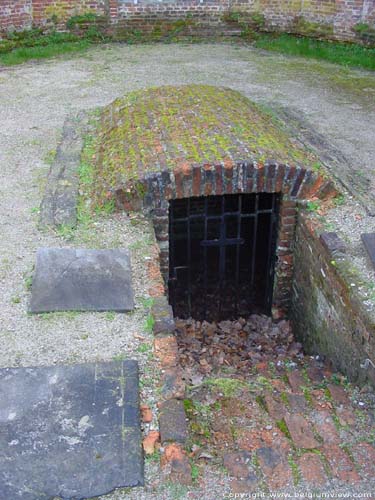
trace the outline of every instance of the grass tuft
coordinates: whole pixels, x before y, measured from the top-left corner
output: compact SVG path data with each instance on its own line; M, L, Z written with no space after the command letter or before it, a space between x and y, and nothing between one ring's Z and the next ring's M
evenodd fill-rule
M306 37L299 37L287 34L280 34L276 35L268 34L261 34L254 43L256 47L272 51L280 52L286 54L324 60L341 65L348 66L359 67L370 70L375 70L375 48L365 47L357 44L319 40Z
M50 58L58 55L79 52L87 49L91 45L91 41L83 39L78 41L70 42L52 42L45 46L23 47L17 48L8 53L0 54L0 63L7 66L18 65L30 60L37 60Z

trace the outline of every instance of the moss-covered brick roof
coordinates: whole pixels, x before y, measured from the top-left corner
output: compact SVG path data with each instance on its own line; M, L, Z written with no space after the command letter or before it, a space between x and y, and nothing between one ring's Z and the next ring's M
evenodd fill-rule
M102 110L95 136L94 147L94 177L97 184L95 191L97 195L124 185L129 181L143 178L146 173L198 164L216 164L231 161L255 161L260 164L268 160L307 167L318 160L293 141L271 116L238 92L227 88L204 85L187 85L185 86L167 86L132 92L116 100Z

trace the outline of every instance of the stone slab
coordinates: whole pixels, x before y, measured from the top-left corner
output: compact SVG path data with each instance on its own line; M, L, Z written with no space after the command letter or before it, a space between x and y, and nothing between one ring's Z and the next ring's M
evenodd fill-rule
M78 500L107 493L118 487L137 486L144 483L138 393L138 365L136 361L129 361L49 367L0 369L0 499L36 500L58 498Z
M134 306L133 290L131 280L131 268L129 252L125 249L103 250L56 248L41 248L37 250L35 274L33 278L31 299L29 309L30 313L39 313L57 311L111 311L124 312L132 310Z
M322 232L320 236L320 240L325 248L327 249L329 253L333 255L340 254L346 254L346 246L343 240L338 236L336 232Z
M375 233L362 233L361 236L362 241L369 256L373 267L375 268Z
M188 436L188 431L185 411L184 408L183 401L175 399L164 401L160 407L159 420L159 424L161 440L162 444L168 442L175 442L184 444Z
M83 137L89 133L90 127L88 114L81 112L77 115L69 116L66 120L63 127L62 138L57 148L56 155L47 178L47 182L43 199L40 209L40 226L58 226L63 224L68 226L75 227L77 220L77 202L79 181L78 168L80 164L83 144Z

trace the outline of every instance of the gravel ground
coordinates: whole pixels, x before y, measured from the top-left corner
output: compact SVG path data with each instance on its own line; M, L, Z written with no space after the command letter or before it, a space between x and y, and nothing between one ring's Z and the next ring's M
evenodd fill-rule
M144 369L148 354L138 352L140 340L133 335L145 335L143 326L147 313L141 299L147 297L144 262L147 257L147 243L151 237L148 222L140 220L138 225L132 225L125 215L111 216L96 222L90 230L79 229L73 239L66 241L62 235L39 231L36 227L39 207L51 156L57 147L65 117L71 113L105 104L130 90L164 84L202 83L228 86L238 90L254 100L272 105L287 106L301 113L314 129L323 134L342 151L360 175L367 174L374 179L370 189L375 188L374 142L375 132L375 75L366 72L341 68L325 63L261 52L246 47L226 44L208 45L101 46L77 56L27 64L13 68L0 68L0 343L0 366L42 365L112 359L120 355L136 357ZM29 294L27 287L34 263L36 249L41 246L71 246L109 247L131 246L137 308L133 315L97 314L93 313L29 316L26 311ZM114 500L122 498L187 498L186 491L168 487L157 493L150 488L129 493L119 492L104 498ZM219 484L224 481L208 472L207 487L197 495L206 499L221 498L228 487ZM155 463L147 466L148 483L157 482ZM364 213L362 226L374 228L374 223ZM340 207L334 217L340 222L344 220Z

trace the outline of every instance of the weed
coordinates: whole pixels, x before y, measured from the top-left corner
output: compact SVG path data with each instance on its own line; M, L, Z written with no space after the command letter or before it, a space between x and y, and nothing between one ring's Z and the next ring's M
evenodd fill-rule
M73 239L75 234L75 228L73 225L67 224L60 224L60 225L56 227L56 232L58 236L65 240L69 241Z
M312 397L310 391L308 387L302 387L303 394L305 398L310 407L311 405L312 407L313 403Z
M145 309L151 309L152 306L154 302L154 299L152 297L149 297L145 298L141 298L140 301L142 305Z
M306 209L310 212L315 212L319 210L320 208L320 202L318 201L308 201L306 207Z
M328 387L325 387L324 390L324 394L326 399L331 402L333 401L332 396L330 392Z
M284 404L288 407L290 406L289 400L287 394L284 392L283 391L280 395L280 398Z
M31 208L30 212L33 214L39 214L40 210L40 207L38 206L36 207Z
M340 443L339 446L348 456L353 463L355 463L355 461L351 450L348 444L346 443Z
M56 319L64 318L65 319L72 320L76 318L77 316L81 314L81 312L79 311L57 311L59 312L54 312L42 313L38 316L44 320L48 321L52 321Z
M112 358L113 361L118 362L124 361L126 359L126 355L124 354L116 354L118 355L114 355Z
M332 414L332 419L335 426L337 430L339 430L343 427L342 426L340 422L339 418L336 414Z
M155 321L154 317L150 314L149 314L146 319L144 327L144 330L148 333L152 333L154 327Z
M259 395L256 395L255 399L258 404L264 411L268 412L268 410L266 404L265 399L263 395L257 394Z
M276 425L283 434L290 439L291 439L291 437L289 431L289 430L284 419L282 419L276 421Z
M293 478L294 485L297 486L299 483L301 479L300 472L297 464L294 460L293 456L292 455L288 455L288 463L291 469Z
M322 173L321 172L323 168L321 163L320 162L316 162L314 163L313 163L311 167L312 169L313 170L318 173Z
M146 455L145 458L146 462L151 463L155 463L159 462L160 458L160 455L158 451L155 451L155 452L149 455Z
M30 275L25 278L25 286L27 291L31 291L33 278L32 275Z
M21 298L19 296L15 296L11 298L11 302L14 304L19 304L21 302Z
M343 205L345 202L345 198L343 194L338 194L333 200L334 206L338 207L339 206Z
M184 399L183 404L184 404L184 408L187 413L192 412L193 412L194 408L194 404L192 400L190 399Z
M214 410L219 411L220 411L222 407L220 401L215 401L214 405L213 406Z
M262 387L271 391L272 391L273 387L268 378L265 377L260 375L256 379L256 384Z
M107 200L100 205L96 206L95 209L95 213L98 215L108 215L112 214L115 210L116 206L114 198L109 200Z
M141 345L137 347L137 352L142 353L150 352L152 349L152 345L148 343L142 343Z
M238 395L242 391L249 388L249 385L245 382L237 379L221 378L208 378L204 383L220 392L226 397L233 397Z
M56 157L57 152L55 149L47 152L43 159L46 164L51 165L52 165Z
M375 27L373 27L366 23L358 23L353 27L353 31L355 32L359 39L360 39L366 43L374 45L375 41Z
M105 319L108 321L113 321L115 319L116 315L113 311L109 311L105 313Z
M200 474L200 470L198 466L196 464L192 463L191 464L191 475L193 483L196 483L198 479Z

